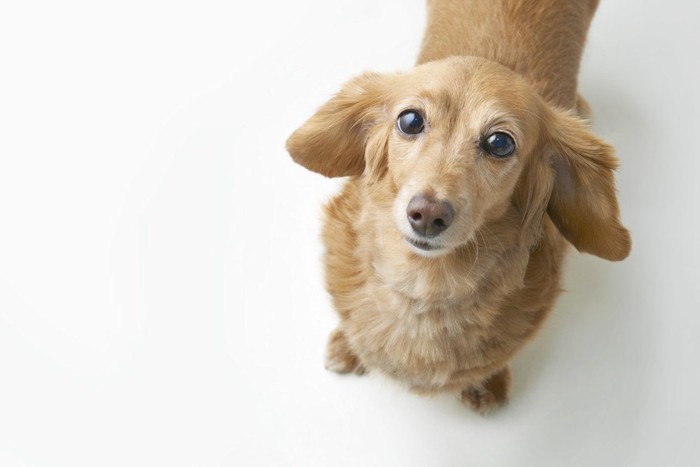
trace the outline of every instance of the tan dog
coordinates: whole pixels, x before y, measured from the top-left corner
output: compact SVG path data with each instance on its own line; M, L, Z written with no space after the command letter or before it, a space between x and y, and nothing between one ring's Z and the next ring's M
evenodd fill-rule
M323 237L327 250L325 258L327 287L342 321L328 343L327 367L340 373L379 370L418 392L459 391L462 401L483 413L506 401L510 382L509 361L540 327L558 295L562 261L569 241L579 250L611 260L625 259L630 249L630 235L620 223L613 176L617 163L613 149L590 133L586 122L575 115L577 74L585 36L598 1L544 0L429 0L429 22L418 66L405 74L365 74L355 78L290 137L286 145L295 162L329 177L350 176L341 194L327 205Z

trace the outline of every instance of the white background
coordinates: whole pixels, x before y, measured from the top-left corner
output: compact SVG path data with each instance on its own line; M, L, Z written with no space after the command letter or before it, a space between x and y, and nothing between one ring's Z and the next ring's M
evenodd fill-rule
M266 2L141 2L3 2L0 8L0 466L619 466L697 465L700 454L700 285L700 182L700 91L700 8L696 1L603 0L592 27L581 73L581 91L593 105L596 131L616 146L623 164L618 177L623 219L634 237L633 254L618 265L573 252L568 263L564 294L542 333L516 360L510 406L484 419L461 406L451 395L422 399L378 376L342 377L323 370L324 343L336 320L321 282L320 206L339 185L292 164L284 150L284 139L349 78L365 70L390 71L410 68L417 54L426 17L421 0L305 0Z

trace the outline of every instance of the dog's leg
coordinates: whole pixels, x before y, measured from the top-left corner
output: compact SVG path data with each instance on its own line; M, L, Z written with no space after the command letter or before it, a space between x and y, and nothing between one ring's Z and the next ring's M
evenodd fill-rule
M330 335L327 347L325 366L326 369L342 374L353 372L358 375L362 375L367 371L365 366L361 363L356 355L350 350L344 333L339 329L335 329Z
M584 119L590 122L592 119L592 111L590 106L588 102L579 94L576 101L576 111L579 116Z
M462 402L481 414L486 415L492 410L507 403L507 398L511 381L510 369L506 367L483 381L477 385L469 387L461 392L460 398Z

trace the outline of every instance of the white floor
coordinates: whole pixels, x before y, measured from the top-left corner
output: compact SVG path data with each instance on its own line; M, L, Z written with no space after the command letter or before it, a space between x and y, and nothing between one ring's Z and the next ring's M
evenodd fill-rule
M563 296L542 334L515 361L512 402L486 420L465 409L453 397L420 398L380 377L339 377L322 369L325 338L336 322L322 284L319 241L320 205L339 185L293 165L283 149L285 138L347 79L363 70L390 71L410 67L418 50L425 19L423 1L297 0L290 2L113 2L5 2L0 8L0 314L0 466L32 466L691 466L700 460L700 284L700 182L700 90L700 9L696 1L603 0L593 24L581 74L581 90L594 108L597 131L616 146L623 164L618 176L623 218L635 237L632 257L619 265L572 253Z

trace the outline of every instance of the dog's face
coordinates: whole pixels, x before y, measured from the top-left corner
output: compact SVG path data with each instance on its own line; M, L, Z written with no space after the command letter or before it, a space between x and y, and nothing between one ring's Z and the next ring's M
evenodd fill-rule
M411 85L400 91L395 99L387 101L386 116L391 129L387 146L387 176L379 182L394 186L398 189L393 204L393 219L398 230L411 248L420 255L439 255L450 251L472 239L474 234L486 221L501 216L510 204L512 194L525 163L538 139L537 102L531 90L520 81L498 74L506 70L488 62L451 62L439 64L447 70L436 74L434 66L419 67L404 78Z
M374 210L373 217L389 221L404 240L406 248L422 256L437 256L448 253L469 242L482 227L513 210L518 212L523 230L540 223L546 211L563 234L579 249L610 259L622 259L628 254L630 243L628 232L620 225L612 172L616 163L612 149L589 133L583 121L548 106L530 86L508 69L489 61L471 57L456 57L422 65L405 74L387 75L366 74L352 80L289 139L287 147L295 161L312 170L328 176L361 176Z

